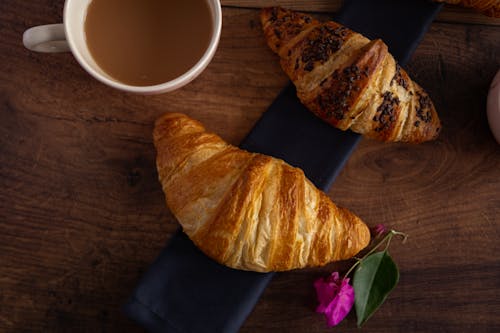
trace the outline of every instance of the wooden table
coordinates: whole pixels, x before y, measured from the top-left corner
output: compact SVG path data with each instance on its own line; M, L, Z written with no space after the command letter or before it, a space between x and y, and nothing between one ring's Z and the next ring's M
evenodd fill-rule
M238 144L288 81L277 60L265 44L255 8L272 1L223 1L223 33L216 56L204 73L191 84L175 92L156 96L137 96L113 90L92 79L69 54L42 54L26 51L21 44L21 33L30 26L61 21L63 1L0 1L0 332L142 332L140 328L121 314L120 308L140 277L178 226L167 207L157 178L151 134L153 121L165 111L183 112L198 119L231 143ZM444 130L437 141L421 145L385 144L364 139L329 192L336 203L350 208L371 225L383 223L410 234L408 243L394 242L391 251L401 270L400 284L365 327L366 332L500 332L500 148L489 131L484 107L489 84L500 65L500 21L451 7L438 16L406 69L430 93L444 122ZM243 327L242 332L328 332L323 317L314 312L316 302L312 281L336 269L345 269L345 263L279 274L272 282ZM339 7L339 1L273 1L293 8L324 12L317 17L325 18ZM353 313L334 332L357 332Z

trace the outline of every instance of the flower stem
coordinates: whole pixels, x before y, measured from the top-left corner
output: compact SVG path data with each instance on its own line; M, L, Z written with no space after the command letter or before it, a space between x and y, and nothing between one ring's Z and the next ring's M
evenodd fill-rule
M360 259L355 259L357 260L350 268L346 273L343 278L343 279L347 278L347 277L354 269L355 268L360 264L365 257L364 257Z
M345 279L360 263L370 255L376 251L382 244L386 243L386 245L384 251L388 249L391 240L393 236L397 235L403 237L402 243L406 242L408 235L404 233L393 230L390 230L374 247L361 258L356 258L356 262L350 268L346 273L343 278Z

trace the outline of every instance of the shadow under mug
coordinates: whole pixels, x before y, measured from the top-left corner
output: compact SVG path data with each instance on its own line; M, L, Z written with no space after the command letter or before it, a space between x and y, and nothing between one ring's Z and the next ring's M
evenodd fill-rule
M52 24L33 27L25 31L23 35L23 45L30 50L40 52L63 52L70 51L82 67L96 79L114 88L125 91L142 94L157 94L175 90L189 83L203 71L214 56L220 37L222 25L222 12L219 0L206 0L209 6L213 23L213 28L211 40L204 54L194 66L182 75L172 80L160 84L148 86L135 86L122 83L113 78L100 68L91 55L86 42L84 25L88 6L92 0L65 0L62 24Z

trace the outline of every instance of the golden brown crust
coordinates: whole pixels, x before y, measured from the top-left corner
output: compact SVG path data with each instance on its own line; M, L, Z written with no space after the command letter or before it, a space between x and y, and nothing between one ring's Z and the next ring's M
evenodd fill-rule
M383 141L400 141L417 143L435 139L440 131L440 120L429 97L399 66L388 52L387 45L380 40L370 40L335 22L321 23L312 19L306 20L307 15L276 7L263 9L261 15L261 20L265 36L272 50L280 56L281 66L296 86L298 96L302 103L316 115L337 128L344 130L350 129L365 136Z
M273 8L266 8L262 10L261 17L265 19L267 26L266 33L266 40L270 48L275 52L280 49L282 44L287 44L304 30L317 24L319 22L308 15L295 12L289 14L281 11L275 7ZM279 30L274 28L278 26L283 28Z
M481 12L486 15L497 18L500 18L500 0L433 0L437 2L442 2L455 5L459 5L470 8L473 8Z
M155 126L154 141L157 151L157 168L168 206L179 221L186 233L205 254L219 262L233 268L263 272L288 270L302 267L323 265L332 261L350 258L366 246L370 238L368 228L359 218L347 210L336 206L324 193L315 188L300 169L291 166L281 160L260 154L251 153L225 143L220 137L206 131L200 123L182 114L170 113L158 119Z

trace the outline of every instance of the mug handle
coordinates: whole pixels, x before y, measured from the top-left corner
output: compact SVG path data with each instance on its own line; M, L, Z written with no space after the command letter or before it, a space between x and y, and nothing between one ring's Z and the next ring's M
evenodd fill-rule
M71 50L67 41L63 24L50 24L48 25L35 26L27 30L23 33L23 44L27 49L38 52L52 53L57 52L66 52Z

